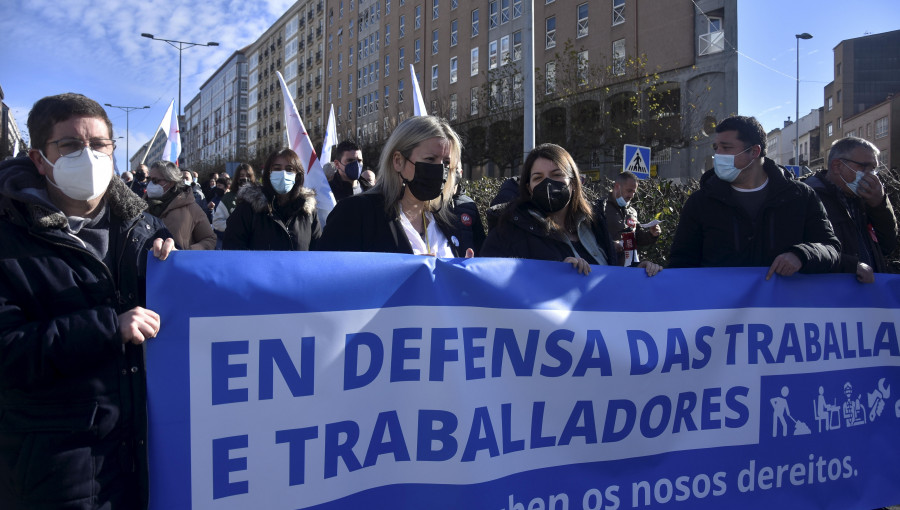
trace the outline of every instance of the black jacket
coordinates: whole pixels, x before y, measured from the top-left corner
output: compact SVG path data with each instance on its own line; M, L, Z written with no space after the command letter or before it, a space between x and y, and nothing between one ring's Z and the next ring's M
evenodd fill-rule
M818 195L824 206L835 233L841 244L840 262L834 271L841 272L855 273L859 262L860 242L865 242L867 247L873 258L873 268L875 272L888 272L886 257L898 246L897 233L897 222L890 202L886 194L882 203L875 207L870 207L861 199L847 196L826 178L827 171L820 171L805 181ZM847 207L857 208L858 213L854 220Z
M499 217L497 225L491 229L483 246L481 255L487 257L503 257L555 261L563 261L566 257L581 256L573 251L568 242L556 232L550 230L542 215L527 201L507 205L501 204L494 208L507 208ZM599 248L603 253L608 265L617 265L617 256L606 229L606 223L601 206L593 209L594 221L588 224L584 221L588 230L594 237Z
M733 198L731 184L719 179L711 169L701 177L701 187L688 198L682 210L671 248L668 267L769 267L777 256L786 252L794 253L801 260L803 273L817 273L830 272L838 260L840 247L820 201L813 190L803 183L793 180L790 172L766 158L764 162L764 170L768 176L767 195L757 218L751 218Z
M483 244L486 238L485 232L482 220L476 204L473 199L463 193L453 196L451 207L451 211L455 217L459 219L460 234L465 244L473 246L475 256L479 256Z
M352 182L345 181L341 178L339 173L335 172L333 177L329 184L336 201L340 201L354 195ZM359 178L358 182L363 192L365 192L373 186L367 181Z
M352 196L339 202L329 215L322 236L314 249L322 251L344 251L398 253L413 254L412 248L401 223L398 211L387 215L384 210L384 197L380 193L369 192ZM447 239L455 256L464 258L467 248L475 249L473 244L462 235L458 217L454 217L451 223L446 222L436 213L435 218L441 231Z
M310 189L298 186L291 190L290 199L285 206L274 205L274 192L269 192L272 196L260 185L245 185L238 191L237 204L228 219L223 241L223 249L229 250L280 251L308 251L321 234L317 216L315 193Z
M106 196L109 218L109 266L83 247L79 240L66 232L68 219L46 199L46 182L28 159L16 159L0 164L0 306L0 505L4 510L46 508L145 508L147 499L146 398L143 348L121 342L118 315L144 303L146 258L153 238L169 236L161 221L143 212L147 205L118 178L112 178Z

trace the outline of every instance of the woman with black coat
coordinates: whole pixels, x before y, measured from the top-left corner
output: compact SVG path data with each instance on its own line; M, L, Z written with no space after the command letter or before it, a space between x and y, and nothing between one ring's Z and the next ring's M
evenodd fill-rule
M542 144L531 151L525 161L519 181L519 197L509 204L495 227L491 229L481 251L481 256L519 258L558 261L570 264L582 274L587 275L591 270L590 265L616 265L616 252L609 239L601 207L592 208L583 194L577 165L566 150L555 144ZM649 261L642 261L638 267L644 268L649 276L655 275L662 267Z
M261 185L250 184L242 187L238 193L234 210L228 218L222 249L231 250L244 250L309 251L321 234L316 211L316 201L314 191L303 187L305 171L297 154L292 149L282 149L270 155L263 170Z

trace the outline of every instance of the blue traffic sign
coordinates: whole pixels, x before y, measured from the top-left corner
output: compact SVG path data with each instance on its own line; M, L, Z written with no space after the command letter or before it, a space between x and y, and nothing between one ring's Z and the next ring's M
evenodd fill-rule
M640 179L649 179L650 175L650 147L626 144L624 146L623 171L631 172Z

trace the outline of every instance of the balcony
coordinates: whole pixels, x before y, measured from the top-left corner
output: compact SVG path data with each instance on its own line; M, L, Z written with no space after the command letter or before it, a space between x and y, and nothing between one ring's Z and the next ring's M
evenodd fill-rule
M321 102L322 101L319 100L315 101L315 109L318 111L322 110L321 109Z
M303 72L305 67L303 63L302 62L298 64L298 73L302 73Z
M306 84L306 91L307 93L311 93L312 91L312 83L308 81Z
M313 43L313 34L311 33L309 33L306 39L307 42L311 44Z
M308 117L310 115L312 110L311 111L311 106L306 106L305 109L305 113Z
M321 77L317 76L315 79L315 83L316 87L319 87L321 84Z
M317 38L321 38L323 32L321 27L318 27L316 30L316 36Z
M701 34L699 38L700 43L699 48L699 56L707 55L724 51L725 46L724 31L718 31L705 34Z
M316 8L317 12L321 13L323 10L323 1L321 0L318 1Z

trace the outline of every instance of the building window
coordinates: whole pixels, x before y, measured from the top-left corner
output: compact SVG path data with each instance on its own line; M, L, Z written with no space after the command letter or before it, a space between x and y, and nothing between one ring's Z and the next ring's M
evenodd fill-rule
M577 69L578 79L579 85L587 85L588 81L589 61L588 49L577 53Z
M403 94L404 88L404 79L399 79L397 87L397 91L398 103L402 103L404 100Z
M471 49L470 58L470 76L476 76L479 71L479 49L480 48L476 47Z
M391 10L391 0L385 0L385 15L390 14Z
M888 117L886 116L875 121L875 139L879 139L888 136Z
M718 17L708 17L704 16L706 19L706 24L707 32L700 35L699 55L707 55L717 53L724 51L725 38L724 37L724 32L722 28L722 18Z
M399 19L399 38L400 38L404 37L405 33L405 15L401 15Z
M385 55L384 64L384 77L388 77L390 72L390 55Z
M389 107L390 102L389 97L389 86L385 84L384 91L384 106L385 108Z
M451 121L457 119L458 115L458 104L457 95L458 94L454 93L450 95L450 107L449 118Z
M496 40L489 43L489 69L494 69L498 67L498 44Z
M432 37L432 54L434 55L438 53L439 43L439 31L437 30L433 30Z
M826 135L829 137L833 136L833 127L832 123L828 123L826 126Z
M455 47L458 43L458 20L455 19L451 21L450 32L450 46Z
M439 15L439 0L432 0L433 6L432 5L432 10L433 20L434 20L438 19Z
M384 45L389 47L390 43L390 24L386 24L385 27Z
M620 39L613 42L612 48L613 62L613 75L620 76L625 74L625 39Z
M829 96L826 100L827 111L831 111L833 108L833 97L831 96Z
M433 65L432 67L431 78L431 90L437 90L438 86L438 65Z
M492 0L489 4L489 29L496 29L499 25L499 19L498 0Z
M588 4L584 3L577 7L577 21L576 38L580 38L588 36Z
M556 84L556 62L552 61L546 63L545 80L545 94L551 94L555 92Z
M414 42L414 63L416 63L420 62L421 58L421 54L420 39L416 39Z
M416 6L415 9L415 29L419 29L421 26L421 6Z
M836 126L839 131L842 127L842 122L841 117L838 117L837 119Z
M512 61L519 61L522 57L522 31L517 31L513 33L513 40Z
M470 115L478 115L478 87L472 87L470 91Z
M556 47L556 23L555 16L551 16L546 19L545 24L546 39L545 46L546 49L550 49Z
M450 59L450 83L457 83L458 65L458 57L455 56Z
M400 47L402 48L399 48L398 61L398 69L403 72L405 65L405 48Z
M471 37L477 36L479 32L479 13L478 9L474 9L471 14L471 19L472 33Z
M837 63L836 68L835 76L840 76L841 74L842 67L842 63Z
M523 12L523 0L513 0L513 19L516 19L522 16Z
M520 103L524 100L524 96L523 77L521 73L516 73L513 78L513 103Z
M501 0L501 12L500 23L501 25L510 22L510 0Z
M510 36L503 36L500 41L500 57L499 61L500 65L506 65L510 61L510 57L509 53L510 49Z
M624 11L625 7L625 0L613 0L612 21L613 26L624 23L625 19Z
M839 103L841 103L842 99L842 90L838 90L836 93L836 101Z

